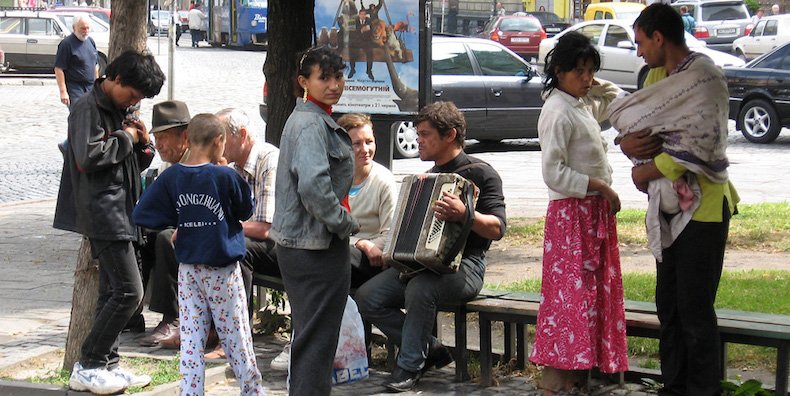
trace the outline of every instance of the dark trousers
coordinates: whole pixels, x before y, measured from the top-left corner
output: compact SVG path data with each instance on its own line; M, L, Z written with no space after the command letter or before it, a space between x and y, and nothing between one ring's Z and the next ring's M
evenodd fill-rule
M291 346L290 367L288 381L290 395L329 395L331 391L331 377L333 364L343 313L349 290L350 273L349 256L349 243L347 238L341 239L335 236L327 250L309 250L288 248L278 245L276 249L285 287L292 310L292 320L293 338Z
M277 277L281 277L280 270L277 264L275 249L275 243L270 240L256 240L246 237L246 253L244 259L240 262L240 266L248 303L248 310L251 320L254 313L253 307L252 290L252 286L253 272Z
M375 267L371 266L367 256L360 250L352 246L350 249L351 277L351 288L355 289L358 288L367 281L382 271L381 267Z
M164 322L172 322L178 318L179 311L177 295L178 295L177 277L179 264L176 258L172 241L173 229L166 229L157 233L153 241L149 240L149 244L154 243L153 247L155 262L150 276L151 288L151 292L149 309L155 312L162 313Z
M720 338L714 304L721 275L729 222L729 213L725 202L725 221L717 223L691 221L671 246L663 251L663 262L657 264L656 307L661 326L660 333L660 358L664 387L658 394L663 395L713 396L721 394L722 365L720 351Z
M85 368L107 367L111 368L117 365L120 358L118 354L119 335L141 302L143 293L142 284L133 245L131 241L107 241L90 239L93 256L99 260L99 293L96 310L96 319L93 327L82 345L80 363Z
M193 47L197 47L199 42L201 41L203 36L203 32L199 30L195 29L190 29L190 32L192 40L192 45Z
M184 28L180 25L176 25L175 28L175 42L177 46L182 34L182 29Z

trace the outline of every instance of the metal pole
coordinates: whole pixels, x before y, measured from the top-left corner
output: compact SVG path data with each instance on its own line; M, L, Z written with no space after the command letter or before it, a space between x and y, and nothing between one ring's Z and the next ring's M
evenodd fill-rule
M155 28L155 35L157 39L157 55L161 55L161 49L160 36L159 29L161 25L161 19L158 17L162 15L158 13L161 9L161 0L157 0L157 22Z
M442 0L442 6L441 25L440 30L443 34L445 31L445 20L446 10L447 0Z
M175 18L179 18L176 11L176 0L172 0L171 9L171 15L168 32L168 40L169 46L168 55L168 100L174 100L174 78L175 80L174 70L176 34L175 29L177 28L175 24Z

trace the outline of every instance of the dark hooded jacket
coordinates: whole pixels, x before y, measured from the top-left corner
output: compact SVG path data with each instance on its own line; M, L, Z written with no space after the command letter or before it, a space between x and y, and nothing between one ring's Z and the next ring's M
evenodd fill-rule
M60 229L76 232L92 239L138 241L141 234L131 220L132 211L141 193L141 169L147 168L153 159L154 149L152 144L134 144L132 138L121 128L126 114L125 110L118 109L100 87L104 79L97 79L93 88L76 102L70 112L68 124L68 139L60 145L64 161L53 227Z

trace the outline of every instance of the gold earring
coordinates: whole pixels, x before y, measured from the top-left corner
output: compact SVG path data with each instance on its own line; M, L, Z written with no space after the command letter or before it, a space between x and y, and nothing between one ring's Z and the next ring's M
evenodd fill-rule
M302 100L303 98L303 103L306 103L308 95L308 92L306 87L305 86L303 96Z

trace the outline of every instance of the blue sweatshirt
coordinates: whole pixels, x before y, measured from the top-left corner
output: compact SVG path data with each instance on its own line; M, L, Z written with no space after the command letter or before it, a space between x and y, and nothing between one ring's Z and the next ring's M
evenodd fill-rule
M133 212L133 220L137 225L153 229L161 229L167 227L177 227L177 238L175 244L175 255L179 262L185 264L203 264L218 267L229 265L241 260L246 252L246 245L241 222L249 218L253 213L254 201L249 185L231 168L212 164L204 164L193 166L176 164L163 172L145 191Z

